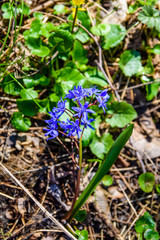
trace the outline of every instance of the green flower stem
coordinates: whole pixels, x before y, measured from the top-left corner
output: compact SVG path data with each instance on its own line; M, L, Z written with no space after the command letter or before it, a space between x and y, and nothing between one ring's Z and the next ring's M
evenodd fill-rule
M78 12L78 6L76 6L76 9L74 18L72 28L71 33L73 33L74 27L75 25Z
M77 198L79 193L80 179L81 174L82 162L82 140L83 134L82 134L80 139L79 146L79 167L77 177L77 183L75 195L73 200L71 208L67 214L66 214L65 218L66 220L70 219L70 217L72 214Z

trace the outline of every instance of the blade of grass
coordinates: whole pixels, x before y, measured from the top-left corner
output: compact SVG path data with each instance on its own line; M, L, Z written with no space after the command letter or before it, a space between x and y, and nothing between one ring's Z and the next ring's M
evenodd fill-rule
M112 146L105 158L101 166L98 170L93 178L86 188L80 196L78 200L76 202L71 215L69 218L69 222L73 218L81 207L92 193L96 187L109 170L116 160L120 152L128 140L132 133L133 129L133 124L131 124L121 133Z

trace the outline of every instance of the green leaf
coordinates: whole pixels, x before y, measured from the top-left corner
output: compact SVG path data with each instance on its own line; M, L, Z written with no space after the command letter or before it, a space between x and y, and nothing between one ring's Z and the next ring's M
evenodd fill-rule
M105 87L109 84L106 81L106 80L102 72L97 70L97 68L95 67L91 67L86 71L84 73L85 77L86 75L86 80L88 80L84 82L84 87L90 87L92 85L100 86L101 87Z
M21 90L21 88L18 83L17 83L8 75L7 75L0 84L0 86L4 89L5 93L10 94L15 96L19 95L19 94Z
M153 5L153 6L159 1L157 0L138 0L141 5Z
M3 12L3 17L4 19L8 19L12 18L15 11L15 9L11 3L5 2L7 3L3 3L1 7L1 9L4 13Z
M160 84L160 83L153 83L146 85L146 90L147 94L146 97L147 101L151 101L155 96L157 96L159 90ZM141 79L143 83L147 82L154 81L154 79L146 76L142 76Z
M113 178L109 175L105 175L102 180L103 185L108 186L112 185L113 183Z
M38 93L34 90L30 88L31 89L22 89L20 93L21 98L26 100L29 99L34 99L38 97Z
M151 49L149 49L149 52L156 54L160 54L160 44L158 44L154 45L155 46Z
M24 38L26 39L25 44L26 46L32 50L39 49L40 49L42 42L43 41L39 38L37 38L30 36L29 37L30 31L29 33L25 33L28 31L25 31L24 34L25 35Z
M160 184L157 184L156 187L157 194L158 192L160 195Z
M130 5L128 9L128 13L131 14L135 12L138 8L140 4L139 4L137 0L133 5Z
M59 52L62 53L68 52L72 47L73 43L73 37L71 33L67 30L58 30L55 32L50 34L50 36L48 40L51 45L51 46L56 47Z
M159 240L160 238L160 236L158 232L151 229L147 229L144 233L144 238L147 240Z
M81 230L83 231L77 230L76 229L76 233L79 237L78 240L88 240L88 231L86 230Z
M33 15L36 19L40 21L43 20L44 16L43 14L38 12L34 12Z
M11 118L11 122L14 128L15 128L19 131L28 131L29 127L31 126L31 122L30 119L23 116L22 113L18 112L14 112Z
M58 76L57 77L57 82L62 84L62 87L64 94L67 94L69 90L73 88L73 87L78 85L78 81L82 80L83 79L84 79L83 73L82 75L77 69L73 69L69 67L65 67L67 68L63 68L57 71Z
M105 36L106 35L110 32L111 28L110 24L100 24L96 26L94 26L91 28L91 32L95 35L101 36Z
M141 189L145 192L147 193L152 192L152 190L154 186L155 182L155 178L154 174L153 174L149 172L145 173L144 173L139 176L138 181L139 184Z
M103 40L102 43L102 47L106 50L107 50L118 45L124 38L126 34L126 29L122 25L114 24L110 24L110 30L106 35L105 33L105 37L101 40Z
M23 79L23 81L25 85L27 88L31 88L35 86L40 85L44 87L49 85L50 81L49 77L48 79L44 74L35 74L35 75L31 77L27 77Z
M41 26L40 35L45 36L47 38L49 38L50 34L50 32L54 30L55 28L52 22L49 22L45 23Z
M75 37L74 38L78 40L83 44L87 43L90 39L90 36L86 33L84 29L80 28L75 35Z
M86 219L87 215L86 211L84 210L79 210L75 216L75 219L80 222L82 222Z
M137 220L135 225L135 229L137 233L143 233L148 229L154 230L156 224L155 223L151 216L148 212L145 212L144 215Z
M21 4L17 6L17 13L23 13L25 15L29 15L30 13L30 8L25 4L21 5L23 4Z
M128 140L132 133L133 129L133 124L132 124L126 128L120 135L116 140L110 149L108 153L105 157L101 165L92 179L86 188L80 196L78 200L76 202L70 217L69 218L70 221L75 215L88 198L92 193L96 187L107 173L116 160L120 152Z
M139 20L143 23L147 25L149 29L150 28L154 28L154 26L157 31L160 31L160 11L151 6L145 6L141 9L143 10L139 12L138 19Z
M41 23L39 19L36 19L32 21L30 30L29 30L31 33L33 38L34 35L34 37L38 37L40 32L42 23Z
M86 64L88 61L87 55L87 51L83 48L83 46L79 41L75 40L74 43L72 54L73 61L74 61L77 66L78 67L79 67L83 64Z
M60 97L54 93L52 93L52 95L51 93L49 97L51 101L52 102L58 102L60 99Z
M141 57L139 52L134 50L126 50L125 52L121 54L119 64L119 66L123 72L125 76L131 76L137 73L141 67Z
M157 96L159 90L160 84L160 83L153 83L146 86L147 95L146 96L147 101L151 101L155 96Z
M112 128L113 127L117 127L121 128L125 126L129 123L138 116L137 115L137 114L133 107L129 104L125 102L117 102L115 100L110 106L111 111L112 109L112 113L113 113L111 118L106 118L106 122L110 124Z
M101 138L98 138L96 135L93 139L90 145L89 144L92 153L96 155L98 158L102 159L104 158L104 154L106 154L109 150L113 143L114 142L113 139L112 135L110 133L106 133L108 134L104 134Z
M33 49L31 52L31 53L40 57L45 57L49 55L50 51L50 49L48 47L44 46L41 45L40 48L37 49Z
M92 129L88 127L87 129L86 127L83 133L83 137L82 142L83 140L83 145L84 147L88 146L88 145L93 137L94 137L95 133L95 130Z
M88 14L87 11L78 11L78 15L77 18L81 23L81 25L85 27L85 28L89 30L91 26L91 22ZM73 16L72 19L73 21Z
M59 14L67 12L66 11L66 7L64 5L60 4L56 5L54 7L54 14Z
M17 106L20 111L25 115L32 117L38 112L39 108L33 100L29 100L17 99Z

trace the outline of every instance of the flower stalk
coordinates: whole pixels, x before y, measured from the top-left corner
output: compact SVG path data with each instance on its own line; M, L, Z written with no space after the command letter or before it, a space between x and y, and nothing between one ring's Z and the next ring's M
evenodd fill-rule
M73 34L74 27L76 23L78 11L78 6L76 6L74 17L73 22L71 33Z

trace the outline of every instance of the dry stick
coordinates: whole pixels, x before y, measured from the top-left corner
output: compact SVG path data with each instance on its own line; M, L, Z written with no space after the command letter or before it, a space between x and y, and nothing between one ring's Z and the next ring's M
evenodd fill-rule
M149 85L153 83L159 83L160 81L160 79L157 80L148 82L140 84L126 88L125 91L126 91L137 88L147 85ZM123 89L119 89L121 90L117 90L117 92L122 92L125 90Z
M131 202L123 188L119 182L119 185L121 189L127 200L129 204L136 216L137 216L137 213Z
M53 0L50 0L45 3L41 4L40 4L36 7L32 9L31 8L30 15L35 12L46 8L49 7L50 7L55 4Z
M60 229L69 237L74 240L76 240L78 239L74 237L66 228L51 215L39 202L30 192L30 191L23 186L23 184L10 172L0 161L0 166L1 166L3 171L5 172L18 184L26 193L35 203L43 212L56 226Z
M133 226L136 221L141 215L143 211L144 211L148 204L144 206L144 207L136 217L133 221L129 228L128 229L123 235L125 237L130 230Z
M108 83L113 91L114 91L118 101L119 103L120 99L120 98L117 91L109 79L104 70L102 66L103 65L101 65L96 61L95 61L99 67L101 71L104 75Z

